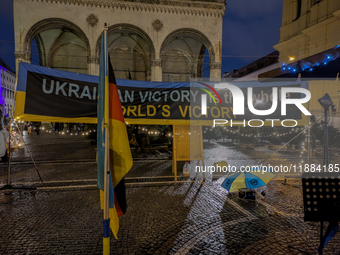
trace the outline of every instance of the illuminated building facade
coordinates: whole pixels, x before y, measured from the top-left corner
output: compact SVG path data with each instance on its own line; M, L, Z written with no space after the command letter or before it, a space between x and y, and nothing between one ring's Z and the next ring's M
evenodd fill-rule
M15 83L16 75L15 77L15 73L0 57L0 86L1 90L0 97L0 108L2 111L2 116L10 116L12 110L12 106L14 97Z

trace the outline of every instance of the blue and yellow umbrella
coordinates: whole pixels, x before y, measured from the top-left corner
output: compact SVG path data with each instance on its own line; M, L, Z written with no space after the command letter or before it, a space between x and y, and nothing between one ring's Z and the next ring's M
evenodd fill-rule
M266 185L274 176L273 172L268 171L264 171L260 168L250 168L246 170L234 173L228 176L223 182L221 186L230 192L236 192L240 190L238 189L244 188L253 189Z

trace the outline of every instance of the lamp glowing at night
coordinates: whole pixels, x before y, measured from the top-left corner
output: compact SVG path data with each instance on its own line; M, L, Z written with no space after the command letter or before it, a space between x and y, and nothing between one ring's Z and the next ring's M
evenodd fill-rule
M331 98L327 92L323 97L318 99L319 102L322 107L326 109L326 108L330 107L333 103Z

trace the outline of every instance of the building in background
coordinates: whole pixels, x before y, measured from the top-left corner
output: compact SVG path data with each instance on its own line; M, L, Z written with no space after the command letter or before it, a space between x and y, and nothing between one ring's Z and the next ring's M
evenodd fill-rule
M13 100L14 100L15 82L16 76L14 71L0 58L0 86L1 90L0 97L0 104L1 116L6 116L7 118L11 115Z
M340 42L340 35L339 31L340 23L340 0L283 0L282 24L280 30L280 42L273 47L280 53L279 62L287 64L300 60L327 50L337 46Z
M266 56L238 70L235 70L226 77L235 78L239 81L246 80L255 80L258 78L269 78L276 77L293 72L297 76L299 72L306 71L312 72L320 65L336 60L340 57L340 33L337 31L340 26L340 0L283 0L282 19L282 24L280 30L280 39L279 43L273 46L278 54L278 61L265 68L257 69L257 63L262 61Z
M340 25L340 0L283 0L282 18L282 22L280 30L280 39L279 43L273 46L279 53L279 62L278 66L271 70L267 70L258 75L259 78L267 78L280 77L287 74L289 75L285 77L293 77L304 71L309 71L308 78L316 77L320 78L324 75L337 77L332 68L332 74L326 73L322 74L318 71L313 74L312 72L317 70L320 65L325 65L330 62L334 63L339 60L340 54L340 34L337 29ZM288 74L293 72L293 76ZM304 72L304 76L308 72Z
M224 76L223 74L223 78L231 78L236 80L237 81L247 81L258 80L259 75L262 73L267 72L271 70L276 69L280 67L280 65L278 61L279 55L279 51L275 51L271 53L245 66L237 70L234 70L230 73L226 73L226 71Z
M310 103L309 109L312 114L318 117L322 117L324 113L317 99L328 93L332 99L333 103L330 109L331 118L330 123L339 129L340 125L340 82L338 78L340 71L340 35L339 31L340 21L340 0L283 0L282 24L280 30L280 42L273 47L279 52L279 67L259 75L259 78L296 78L300 76L302 80L309 79L322 79L322 81L315 80L308 83L312 96Z
M129 79L139 80L156 81L188 81L192 78L202 77L203 69L203 58L209 53L210 78L221 78L222 34L222 26L225 9L225 0L204 0L200 1L192 0L183 1L151 0L79 0L57 1L44 0L38 1L14 0L15 57L17 65L20 59L25 62L31 62L33 56L31 46L37 45L38 53L33 53L39 56L38 61L40 65L74 72L99 75L99 62L101 39L104 23L108 23L108 49L116 78Z

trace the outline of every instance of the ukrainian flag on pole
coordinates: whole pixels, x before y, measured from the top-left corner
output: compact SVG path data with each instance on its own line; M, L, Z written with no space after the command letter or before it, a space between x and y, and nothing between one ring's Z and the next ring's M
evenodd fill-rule
M107 51L107 26L105 26L102 39L100 62L100 71L98 89L98 114L97 134L98 172L97 185L100 190L101 206L104 210L103 231L103 254L110 254L110 228L117 239L119 224L118 217L125 213L126 209L126 205L124 176L130 169L133 163L126 128L119 98L115 79L114 75Z

